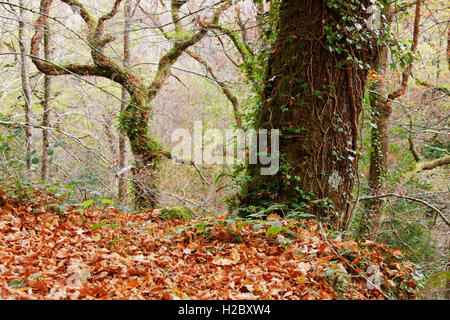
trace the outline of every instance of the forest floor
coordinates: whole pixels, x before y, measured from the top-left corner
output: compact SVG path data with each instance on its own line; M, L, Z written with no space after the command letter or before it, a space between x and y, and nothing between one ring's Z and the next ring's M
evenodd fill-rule
M232 221L211 215L189 221L161 219L160 210L150 210L145 213L122 213L111 207L95 208L70 207L59 213L50 204L53 200L46 195L32 201L5 196L5 191L0 188L0 299L366 299L415 298L415 286L410 265L403 260L399 250L391 250L382 244L372 242L360 243L333 235L316 221L287 221L272 215L266 222Z

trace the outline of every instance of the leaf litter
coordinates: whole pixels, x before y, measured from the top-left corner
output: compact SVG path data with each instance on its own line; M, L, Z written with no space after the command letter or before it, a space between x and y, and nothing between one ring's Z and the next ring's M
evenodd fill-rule
M187 222L180 220L163 220L156 209L141 213L123 213L113 208L91 208L69 207L62 213L42 202L5 197L5 190L0 189L0 299L242 299L411 299L416 295L413 269L398 249L389 249L383 244L372 242L359 243L336 236L316 221L278 220L275 233L272 223L245 221L235 221L222 217L211 216Z

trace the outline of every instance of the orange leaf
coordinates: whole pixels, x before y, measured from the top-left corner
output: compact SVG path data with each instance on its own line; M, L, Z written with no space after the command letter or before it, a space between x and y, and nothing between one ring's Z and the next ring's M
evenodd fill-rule
M135 288L139 286L139 283L137 281L133 280L127 282L127 287L131 288Z

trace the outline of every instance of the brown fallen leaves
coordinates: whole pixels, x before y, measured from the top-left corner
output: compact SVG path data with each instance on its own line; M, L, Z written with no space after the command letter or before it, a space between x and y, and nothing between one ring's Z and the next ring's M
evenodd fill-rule
M155 211L144 214L125 214L112 208L86 210L73 207L60 214L44 209L43 205L30 202L9 201L2 196L3 204L0 208L0 299L365 299L414 298L415 283L411 274L413 270L403 261L399 250L390 250L381 244L371 243L361 244L332 237L315 221L281 221L287 232L266 236L267 227L254 230L251 223L225 223L223 216L209 219L214 222L199 232L200 221L187 222L161 220ZM289 245L278 242L294 236Z

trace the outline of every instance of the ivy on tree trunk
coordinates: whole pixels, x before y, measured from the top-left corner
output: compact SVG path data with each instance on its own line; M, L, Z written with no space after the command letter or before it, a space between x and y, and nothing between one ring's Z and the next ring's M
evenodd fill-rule
M247 173L249 178L240 195L240 202L243 207L250 205L267 207L274 203L282 203L325 219L335 229L346 229L352 212L352 193L357 172L358 117L362 109L362 103L368 70L373 62L377 51L365 22L370 1L361 1L350 8L346 1L306 1L294 0L281 2L279 10L278 33L270 55L262 98L262 105L259 109L255 127L259 129L280 129L280 169L275 176L265 176L260 173L261 165L249 165ZM250 212L244 209L241 214L246 215Z

